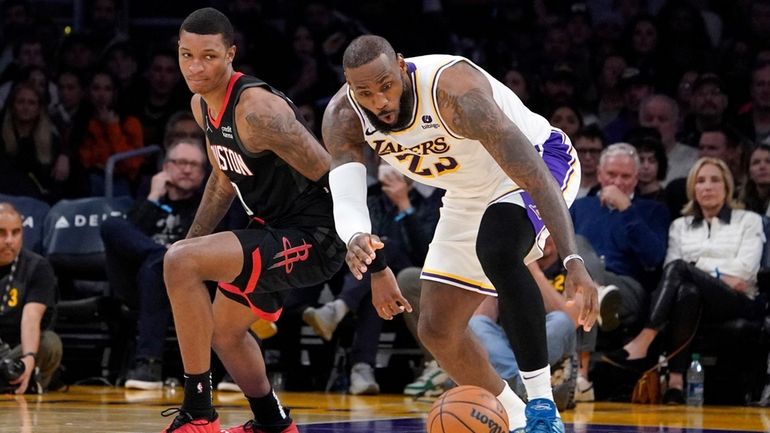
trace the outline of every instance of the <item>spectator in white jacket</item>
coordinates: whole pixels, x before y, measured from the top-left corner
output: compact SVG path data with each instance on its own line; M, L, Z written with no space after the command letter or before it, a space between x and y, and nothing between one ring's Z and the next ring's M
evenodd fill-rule
M729 169L723 161L705 156L697 161L687 176L687 194L689 201L683 210L683 216L674 221L669 230L669 242L662 279L652 298L649 317L645 328L621 350L605 355L615 362L626 362L645 358L652 342L663 328L667 327L667 341L662 345L669 354L686 344L700 323L719 323L737 318L756 319L761 313L760 305L753 300L756 294L756 276L759 269L764 239L761 216L753 212L737 209L733 201L734 183ZM663 396L664 403L684 403L683 378L689 358L689 351L685 347L669 363L670 372L667 392Z

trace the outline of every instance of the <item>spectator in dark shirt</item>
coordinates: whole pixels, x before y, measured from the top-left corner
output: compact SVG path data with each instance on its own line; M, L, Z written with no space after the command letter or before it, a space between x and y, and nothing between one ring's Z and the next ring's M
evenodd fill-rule
M60 365L62 354L62 344L60 338L53 332L49 330L56 298L57 284L53 269L46 259L32 252L22 248L23 239L22 220L20 214L9 203L0 203L0 339L13 347L9 357L23 360L25 369L21 376L10 384L15 386L15 394L22 394L28 391L39 393L48 388L53 375ZM35 377L35 370L39 370L39 374Z
M138 309L138 331L135 360L127 375L126 388L158 389L163 385L161 376L163 345L171 313L163 278L163 259L168 247L178 240L184 238L193 220L200 198L199 191L206 172L206 156L200 142L188 140L173 142L169 148L162 170L155 175L147 198L138 202L129 212L128 219L112 218L105 220L101 227L107 260L107 271L111 286L118 297L131 308Z

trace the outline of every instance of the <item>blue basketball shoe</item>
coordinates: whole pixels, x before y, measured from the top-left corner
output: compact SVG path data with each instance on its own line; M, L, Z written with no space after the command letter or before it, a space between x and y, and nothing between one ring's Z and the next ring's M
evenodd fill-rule
M561 419L556 414L556 407L553 401L546 399L533 399L528 402L525 412L527 422L525 427L513 430L511 433L565 433L565 427Z

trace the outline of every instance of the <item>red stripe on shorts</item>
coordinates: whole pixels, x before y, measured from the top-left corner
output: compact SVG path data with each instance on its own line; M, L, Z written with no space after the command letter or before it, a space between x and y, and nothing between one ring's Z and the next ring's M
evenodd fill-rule
M229 283L223 282L218 283L219 287L228 292L241 296L247 303L252 313L261 318L273 322L278 320L282 312L282 308L281 308L274 312L267 312L255 306L248 297L249 294L253 293L256 288L262 270L261 263L261 255L258 247L252 252L252 271L246 287L244 291Z

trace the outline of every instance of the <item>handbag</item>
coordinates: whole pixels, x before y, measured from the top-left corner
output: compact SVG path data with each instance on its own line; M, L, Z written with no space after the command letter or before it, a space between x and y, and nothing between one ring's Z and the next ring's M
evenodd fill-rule
M642 373L640 378L636 382L631 395L631 402L641 404L657 404L661 402L661 384L660 369L691 343L698 329L702 310L699 313L694 332L688 339L688 340L670 354L650 368ZM628 370L633 370L626 366L612 362L613 365Z

